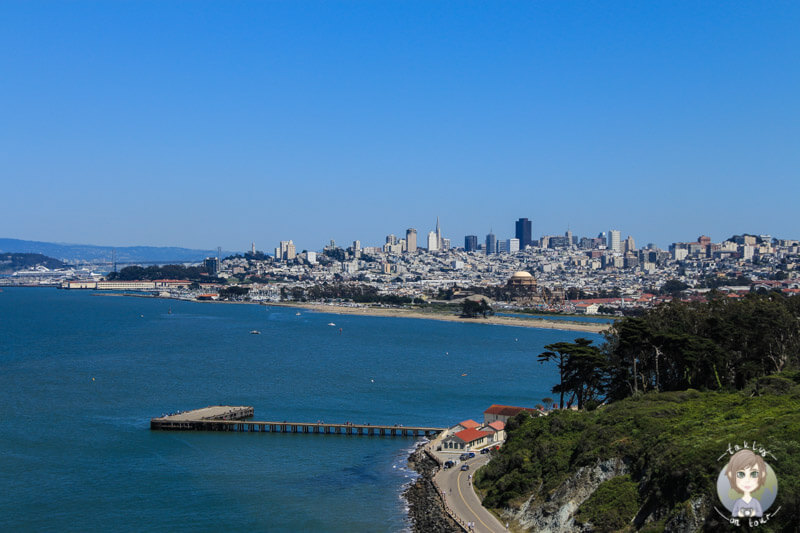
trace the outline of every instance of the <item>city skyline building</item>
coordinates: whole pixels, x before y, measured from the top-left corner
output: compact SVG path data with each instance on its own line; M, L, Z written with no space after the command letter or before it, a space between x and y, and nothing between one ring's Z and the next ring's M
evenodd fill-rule
M618 230L611 229L608 234L608 239L607 248L615 252L621 252L621 232Z
M437 251L439 250L438 243L437 233L434 231L429 231L427 239L427 250L430 252Z
M465 243L464 247L466 252L474 252L478 251L478 237L475 235L466 235L465 238Z
M491 230L486 236L486 241L485 239L486 247L486 255L496 254L497 250L497 242L496 237Z
M410 228L406 230L406 252L411 253L415 253L417 250L417 230L414 228Z
M519 240L520 249L525 249L525 247L533 244L532 237L532 222L526 218L519 218L515 224L515 238Z
M296 251L295 246L292 240L287 241L280 241L279 247L275 248L275 259L280 260L287 261L294 260L296 256Z

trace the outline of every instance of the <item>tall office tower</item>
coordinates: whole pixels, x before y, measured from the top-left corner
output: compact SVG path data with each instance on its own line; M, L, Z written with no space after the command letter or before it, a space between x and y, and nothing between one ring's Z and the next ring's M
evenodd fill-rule
M436 238L437 250L441 250L443 248L441 228L440 227L439 217L437 215L436 228Z
M361 250L361 245L360 240L357 240L353 241L353 251L356 252L360 252Z
M436 232L432 231L428 233L427 242L427 248L429 252L437 251L439 249L438 244L437 236Z
M473 235L466 235L465 238L465 251L470 252L478 251L478 240L477 236Z
M214 276L219 272L219 266L220 262L217 257L207 257L204 262L205 268L208 274Z
M388 244L393 245L397 243L397 237L393 234L391 234L386 237L386 244Z
M625 253L631 252L635 252L636 251L635 242L632 236L628 236L625 241L624 248Z
M496 242L497 252L498 254L507 253L508 251L508 240L497 240Z
M442 250L446 251L450 249L450 239L446 238L441 238L441 250Z
M409 253L415 253L417 250L417 231L413 228L409 228L406 232L406 251Z
M520 247L520 243L519 239L513 238L511 239L507 239L506 244L506 248L509 253L515 253L519 251Z
M524 250L526 246L532 245L532 222L526 218L520 218L515 224L516 231L515 236L519 241L520 249Z
M251 244L251 254L254 255L255 255L256 251L255 245L253 241Z
M497 250L496 237L490 230L490 233L486 235L486 255L496 254Z
M572 231L568 229L565 234L565 236L567 240L567 247L571 247L573 244L573 236Z
M619 230L615 230L611 229L608 234L608 241L607 248L615 252L621 252L621 241L620 239L621 235Z

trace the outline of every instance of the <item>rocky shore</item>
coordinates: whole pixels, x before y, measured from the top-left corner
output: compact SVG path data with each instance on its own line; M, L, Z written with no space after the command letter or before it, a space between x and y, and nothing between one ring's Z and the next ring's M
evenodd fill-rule
M460 533L464 530L448 515L443 506L441 498L433 482L433 477L439 469L438 463L425 453L425 444L418 446L410 455L408 461L410 467L421 475L404 491L404 496L409 505L409 516L412 531L416 533Z

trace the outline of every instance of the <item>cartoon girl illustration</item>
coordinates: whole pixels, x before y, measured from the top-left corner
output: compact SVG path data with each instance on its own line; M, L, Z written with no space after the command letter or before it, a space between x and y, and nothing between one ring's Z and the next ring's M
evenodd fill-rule
M764 514L759 500L751 495L765 484L767 476L767 469L766 464L762 457L747 449L742 449L732 456L727 466L725 474L728 479L731 488L742 496L733 503L732 517L760 517Z

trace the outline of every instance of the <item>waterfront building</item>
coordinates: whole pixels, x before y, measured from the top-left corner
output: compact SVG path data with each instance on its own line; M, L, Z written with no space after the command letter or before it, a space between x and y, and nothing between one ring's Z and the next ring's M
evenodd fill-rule
M497 253L497 243L496 236L490 231L490 233L486 235L486 255L489 255Z
M526 218L520 218L515 224L515 236L519 241L520 248L524 250L526 246L532 245L532 222Z
M534 416L542 415L539 410L532 408L509 406L494 404L484 411L484 425L488 425L498 420L507 423L508 419L512 418L521 412L525 411Z
M409 228L406 232L406 252L411 253L415 253L417 250L417 230L414 228Z
M621 252L621 235L619 230L615 230L611 229L608 235L608 239L607 248L612 251L617 252Z
M478 240L477 236L473 235L466 235L465 238L465 252L473 252L478 251Z
M447 437L442 440L442 448L446 450L452 450L469 451L485 445L489 443L489 439L493 436L493 432L481 431L474 428L469 428L455 433Z

